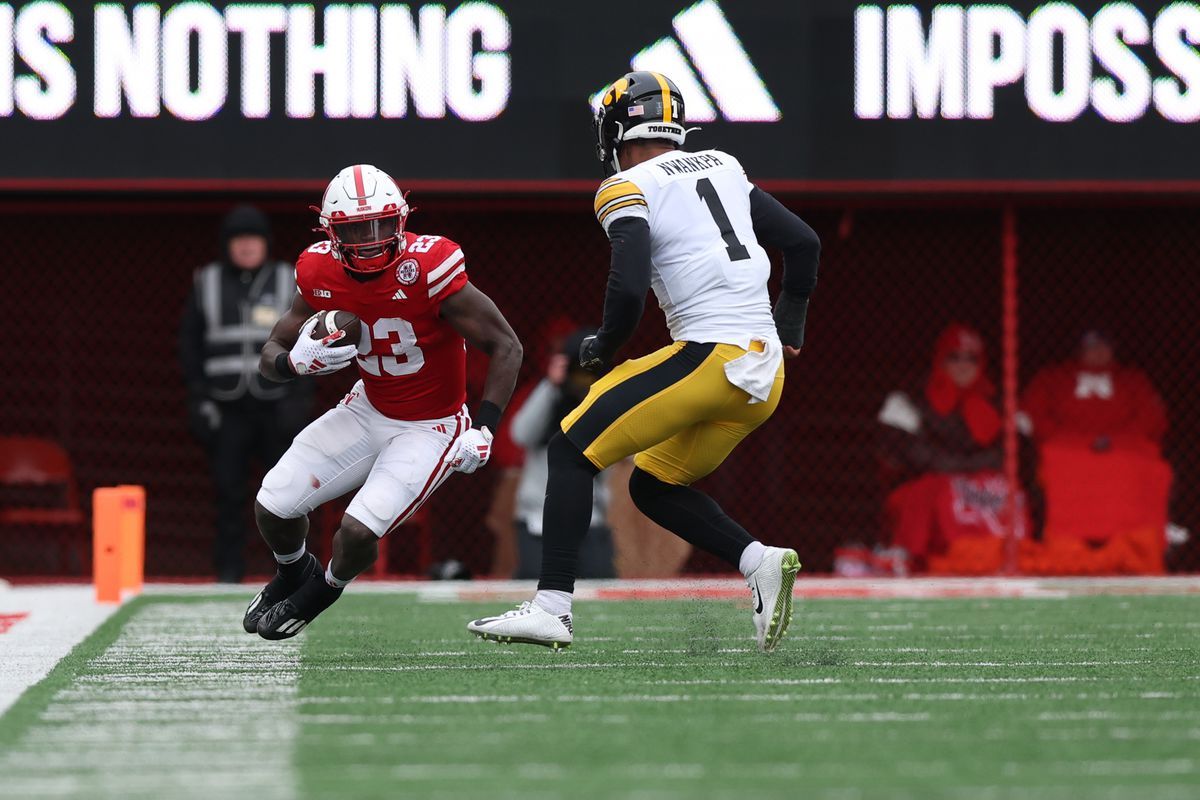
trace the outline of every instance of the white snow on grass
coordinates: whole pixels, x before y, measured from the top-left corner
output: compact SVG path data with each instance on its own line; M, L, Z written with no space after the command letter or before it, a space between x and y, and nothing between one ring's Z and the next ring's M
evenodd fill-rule
M241 602L160 603L148 604L126 623L114 644L89 663L85 674L55 695L35 726L0 761L4 797L69 797L93 799L254 797L258 800L289 800L297 795L291 756L299 728L299 645L295 642L269 643L240 629Z
M116 610L117 604L96 604L92 586L64 586L8 588L0 581L0 616L6 619L0 631L0 717L31 686L43 679L54 666Z

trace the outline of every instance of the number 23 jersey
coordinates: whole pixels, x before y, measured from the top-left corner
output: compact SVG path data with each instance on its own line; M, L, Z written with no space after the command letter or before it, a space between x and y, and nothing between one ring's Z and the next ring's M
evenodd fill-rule
M736 158L717 149L692 153L674 150L649 159L604 181L595 196L595 214L606 232L615 220L634 216L648 221L651 240L651 284L674 340L725 343L747 348L751 339L778 340L766 284L770 275L770 259L758 242L753 229L749 196L752 186Z
M340 310L356 314L362 323L357 362L369 402L381 413L394 419L413 420L435 419L456 414L465 402L465 342L461 335L439 315L440 304L468 283L463 252L455 242L440 236L423 236L406 232L401 260L380 275L361 281L349 274L333 254L330 241L317 242L302 253L296 264L296 285L303 299L316 310Z

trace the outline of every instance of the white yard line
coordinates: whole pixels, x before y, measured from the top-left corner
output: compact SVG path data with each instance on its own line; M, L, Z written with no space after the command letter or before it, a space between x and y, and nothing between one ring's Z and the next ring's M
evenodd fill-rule
M981 599L1002 598L1060 598L1084 595L1200 595L1200 576L1179 576L1138 578L950 578L854 579L823 577L806 577L802 574L794 586L797 598L882 599L899 601L941 598ZM667 599L717 599L749 601L749 594L741 577L732 575L724 577L653 580L581 580L574 596L580 600ZM535 581L487 580L465 581L383 581L359 580L351 590L356 593L412 594L423 602L517 602L530 598L536 587ZM259 588L251 585L154 583L147 586L146 593L180 595L235 595L249 600ZM924 610L896 603L882 611L910 615Z
M37 723L0 762L5 797L176 798L248 797L285 800L295 797L293 746L299 731L299 643L270 643L240 631L241 602L150 603L125 624L115 642L89 664L87 674L55 695Z
M44 678L54 666L116 610L116 604L96 604L92 586L68 586L7 588L0 581L0 717L30 687Z

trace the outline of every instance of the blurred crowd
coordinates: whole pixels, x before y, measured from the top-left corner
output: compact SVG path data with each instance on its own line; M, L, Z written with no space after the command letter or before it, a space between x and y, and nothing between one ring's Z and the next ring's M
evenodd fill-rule
M948 325L935 342L928 371L887 395L878 414L880 467L885 493L880 546L871 551L860 545L841 548L836 571L856 575L924 573L954 575L994 574L1012 562L1020 573L1035 575L1162 574L1171 528L1167 514L1173 472L1162 456L1162 441L1168 430L1168 413L1159 394L1143 370L1117 360L1117 341L1101 328L1082 331L1068 360L1040 368L1021 394L1015 425L1026 440L1011 471L1005 469L1002 410L995 383L989 376L986 345L978 331L960 322ZM1006 553L1008 530L1016 532L1016 553ZM1030 480L1013 485L1012 476L1033 473Z

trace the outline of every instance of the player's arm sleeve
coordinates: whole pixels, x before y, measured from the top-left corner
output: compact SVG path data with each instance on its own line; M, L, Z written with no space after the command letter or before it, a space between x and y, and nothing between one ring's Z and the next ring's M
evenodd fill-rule
M775 198L757 187L753 187L749 194L754 233L761 244L780 249L784 256L783 288L774 310L777 330L784 345L802 347L809 299L816 285L820 252L820 240L812 228Z
M597 334L598 351L607 363L627 341L636 329L643 314L645 299L651 281L651 258L650 233L647 220L639 217L625 217L612 222L607 228L611 245L611 261L604 305L602 325Z

